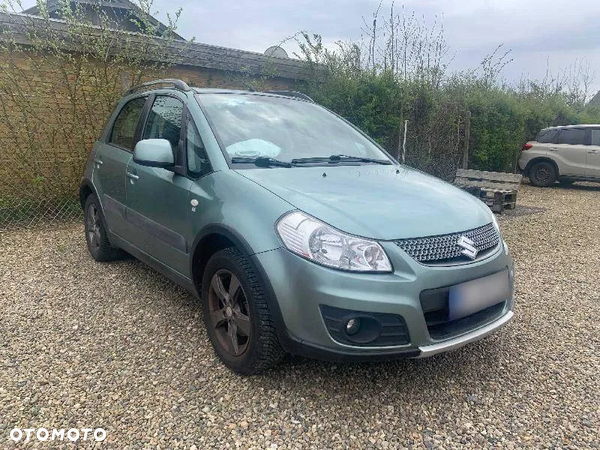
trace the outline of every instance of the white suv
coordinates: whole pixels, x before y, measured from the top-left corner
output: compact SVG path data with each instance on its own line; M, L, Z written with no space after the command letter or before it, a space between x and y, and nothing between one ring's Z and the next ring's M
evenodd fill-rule
M533 185L545 187L553 185L557 180L562 184L569 184L575 181L600 181L600 125L573 125L567 126L545 128L539 132L534 141L530 141L523 146L519 162L519 167L530 180Z

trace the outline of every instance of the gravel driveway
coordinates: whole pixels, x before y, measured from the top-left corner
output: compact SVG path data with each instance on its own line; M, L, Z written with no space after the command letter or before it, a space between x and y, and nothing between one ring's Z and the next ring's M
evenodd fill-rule
M600 448L600 184L538 190L524 185L518 204L548 209L540 213L500 217L501 225L516 263L516 316L513 324L488 339L451 353L428 359L357 365L338 365L289 357L280 368L262 376L243 378L232 374L216 360L201 323L200 308L190 295L134 259L110 264L95 264L87 254L81 225L47 231L0 232L0 447L16 447L9 437L12 428L106 428L107 436L102 448L380 448L535 447Z

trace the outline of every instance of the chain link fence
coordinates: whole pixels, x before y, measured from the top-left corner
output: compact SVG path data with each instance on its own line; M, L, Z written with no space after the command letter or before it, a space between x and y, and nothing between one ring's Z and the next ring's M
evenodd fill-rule
M44 161L40 163L50 169L46 175L42 176L39 171L27 170L21 161L15 158L7 159L0 159L0 221L0 231L72 222L81 219L82 214L78 196L77 175L83 172L85 157L49 161Z

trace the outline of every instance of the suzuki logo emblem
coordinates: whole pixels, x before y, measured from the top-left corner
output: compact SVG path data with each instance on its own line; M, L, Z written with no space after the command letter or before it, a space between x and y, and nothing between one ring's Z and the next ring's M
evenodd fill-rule
M468 257L473 260L477 257L478 251L473 241L465 236L461 236L457 243L458 246L462 248L461 254Z

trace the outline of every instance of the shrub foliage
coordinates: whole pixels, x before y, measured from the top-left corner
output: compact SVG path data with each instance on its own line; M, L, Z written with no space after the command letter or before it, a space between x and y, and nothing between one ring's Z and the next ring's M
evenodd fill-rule
M378 10L367 28L363 30L366 37L360 42L340 43L332 50L324 46L319 35L302 34L298 42L300 50L297 55L312 68L313 77L306 89L313 98L349 120L372 136L391 153L401 159L405 119L409 121L406 139L406 163L447 179L452 178L467 148L469 168L494 171L514 172L522 144L534 138L539 130L548 126L584 123L600 123L600 105L586 104L591 78L589 68L583 60L556 76L548 73L542 81L521 80L518 84L502 82L500 75L505 65L511 63L510 53L499 46L473 70L451 73L448 69L448 48L444 39L443 28L437 21L431 26L402 10L398 15L392 6L388 18L380 19ZM467 142L467 122L471 123Z

